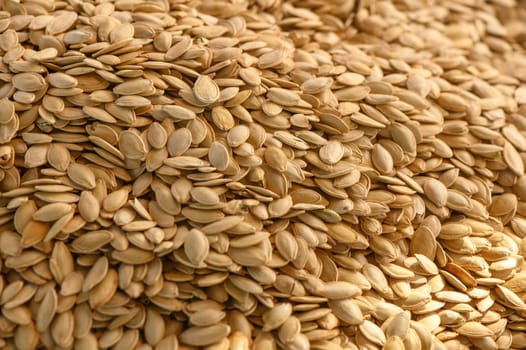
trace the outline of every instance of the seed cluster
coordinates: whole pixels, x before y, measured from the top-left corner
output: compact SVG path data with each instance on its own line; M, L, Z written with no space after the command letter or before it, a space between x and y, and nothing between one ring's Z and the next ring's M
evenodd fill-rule
M526 348L526 273L523 269L526 241L526 3L509 0L354 0L124 0L94 1L5 0L0 2L0 342L2 349L229 350L480 349L485 350Z

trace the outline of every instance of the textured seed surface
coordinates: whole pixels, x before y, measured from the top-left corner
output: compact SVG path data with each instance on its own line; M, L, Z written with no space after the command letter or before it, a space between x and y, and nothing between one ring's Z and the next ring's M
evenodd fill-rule
M251 349L332 350L373 349L525 349L526 273L523 269L526 250L526 3L522 1L319 1L301 0L135 1L1 1L0 8L0 349Z

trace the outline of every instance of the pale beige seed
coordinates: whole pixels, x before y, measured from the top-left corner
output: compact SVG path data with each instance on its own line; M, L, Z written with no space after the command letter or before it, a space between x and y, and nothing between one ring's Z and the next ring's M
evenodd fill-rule
M24 104L30 104L34 102L36 98L36 96L34 93L21 91L18 91L13 94L13 99L17 102Z
M90 290L104 279L108 272L109 264L109 260L105 257L100 257L95 261L93 265L88 272L84 279L82 287L82 292L86 292Z
M497 284L496 289L496 293L498 298L508 305L514 309L520 310L525 308L525 304L519 296L513 291L504 286L498 286Z
M166 61L171 61L176 59L190 49L192 45L192 38L187 36L183 36L180 41L179 41L174 45L168 49L164 57Z
M302 83L301 88L305 93L311 94L315 94L319 93L328 88L329 88L332 83L332 79L327 77L318 77L320 78L315 78L307 80L306 81Z
M338 241L343 242L352 243L356 242L359 235L354 229L347 225L339 224L336 224L329 226L328 233L332 238Z
M419 94L420 96L425 97L430 93L431 87L424 76L420 74L414 73L416 74L410 74L408 77L406 84L409 90L413 91Z
M130 80L120 84L116 85L112 90L114 94L119 95L136 95L140 94L144 92L152 86L152 82L147 79L133 79L135 80Z
M370 88L366 86L355 86L351 87L340 89L333 94L339 101L343 101L354 102L359 101L366 97L370 93Z
M124 231L145 231L156 226L156 222L155 221L143 220L137 220L130 223L126 224L121 227Z
M234 148L240 146L247 141L250 136L250 130L247 126L243 125L238 125L229 130L229 131L226 138L229 146Z
M42 207L33 214L33 220L47 222L51 222L57 220L71 211L73 211L74 207L72 205L64 203L51 203Z
M182 203L187 203L190 199L191 197L190 192L193 186L192 182L187 179L183 177L178 179L171 185L170 192L177 202Z
M115 104L119 107L123 107L135 109L143 108L147 107L151 105L151 101L148 98L136 95L128 95L119 97L115 100ZM108 121L106 122L110 122L112 121ZM102 120L105 121L107 120Z
M176 201L172 194L170 189L165 185L159 182L154 182L151 187L155 194L155 198L157 201L159 206L165 211L169 214L176 215L180 213L181 207L180 203Z
M54 16L52 20L47 24L46 29L46 33L51 35L55 35L66 31L75 23L78 17L77 13L70 11L63 11L58 15Z
M66 171L71 161L70 153L67 148L63 145L59 143L52 143L49 148L47 154L47 160L49 164L59 171Z
M15 136L20 124L20 120L21 119L14 117L10 119L10 120L3 124L0 124L0 144L4 144L10 142Z
M226 314L224 311L211 308L200 310L189 315L189 321L192 325L202 327L210 326L218 323L225 318Z
M270 88L266 96L272 101L280 105L285 106L296 106L300 101L299 95L292 91L280 88Z
M298 255L298 244L294 236L290 232L286 231L281 231L275 234L275 242L276 248L281 255L287 260L291 261L296 259Z
M75 340L75 347L79 349L93 349L98 347L97 338L93 333L88 333L88 334Z
M411 315L408 311L403 311L405 312L400 312L389 317L382 325L382 329L387 337L397 336L403 339L406 335L408 331L410 323Z
M161 314L154 310L149 307L146 312L146 320L144 326L144 331L145 339L149 344L153 346L161 342L165 333L165 322Z
M263 314L262 318L264 323L263 327L263 331L267 332L275 329L279 327L291 316L292 312L292 305L289 303L281 303L276 305Z
M64 296L69 296L74 295L81 292L83 281L84 275L78 272L72 272L65 277L61 285L60 294Z
M446 187L443 183L438 180L431 178L424 181L423 188L424 192L428 199L432 202L438 207L442 207L446 205L448 196L448 192Z
M54 288L50 288L46 293L41 303L37 313L36 320L36 327L39 332L43 332L47 330L52 322L57 310L58 299Z
M231 129L235 126L235 122L234 118L228 109L222 106L217 106L212 109L212 120L214 124L218 129L222 130L227 131Z
M192 111L189 109L176 105L165 105L162 110L166 112L170 117L177 121L188 120L192 120L196 118L196 114Z
M122 336L117 342L113 348L113 349L118 350L124 350L126 349L135 348L139 340L139 334L138 330L134 329L129 329L124 332Z
M151 146L157 149L161 149L162 148L166 145L168 138L168 136L165 129L158 123L156 122L152 124L148 130L148 141Z
M65 229L70 222L71 220L72 222L75 217L75 215L74 211L71 211L65 215L54 222L49 229L47 234L44 239L44 242L48 242L56 236L61 230Z
M74 77L66 74L64 73L57 72L49 74L47 78L50 85L56 88L67 89L76 87L78 83L77 79Z
M92 222L96 220L99 216L100 212L100 203L96 198L91 191L82 191L79 198L78 206L78 210L81 217L88 222Z
M526 86L522 85L520 87L515 90L514 96L517 103L523 104L526 103Z
M100 121L110 123L114 123L117 121L111 114L104 110L105 109L89 106L84 106L82 109L83 112L90 117Z
M128 195L129 189L125 188L120 189L115 191L111 193L103 200L102 204L102 208L107 211L112 212L116 211L125 205L128 199Z
M248 278L247 278L240 276L231 274L228 278L229 282L230 282L236 287L248 293L259 295L263 293L263 289L259 284Z
M48 223L38 221L30 220L24 227L23 231L22 231L20 243L23 248L31 247L43 241L47 234L50 226Z
M99 346L104 347L110 347L116 344L121 338L123 334L123 330L122 327L118 327L111 330L106 331L99 339Z
M25 303L27 302L36 294L37 290L33 285L27 284L22 287L20 291L15 295L7 302L3 305L5 309L12 309L21 306Z
M96 184L96 180L95 175L91 169L87 166L79 163L71 163L67 168L67 175L74 183L87 189L91 189L95 188Z
M511 171L513 171L517 176L521 176L524 172L525 169L523 161L519 153L511 143L505 142L503 150L503 157L505 161L508 165Z
M32 146L28 149L24 155L24 165L28 168L32 168L44 165L47 161L47 155L49 148L49 144L37 144Z
M196 99L200 102L206 105L209 105L215 102L219 99L220 93L219 87L217 85L209 76L205 75L200 75L197 79L194 84L193 88L193 92Z
M230 333L231 327L225 324L221 323L216 325L205 327L192 327L185 330L180 334L179 339L182 343L187 344L193 346L204 346L213 344L217 342L227 336Z
M53 139L47 135L43 134L29 133L25 133L21 136L27 144L41 144L48 143L52 142Z
M416 151L416 140L415 136L411 130L402 124L397 123L390 126L391 135L394 141L405 151L413 155Z
M208 254L209 250L209 243L206 237L201 231L196 229L192 229L187 233L184 243L184 250L187 257L191 263L197 266L201 265Z
M329 299L344 299L348 298L355 297L361 294L360 289L352 284L344 281L332 281L323 284L315 291L317 295L318 294Z
M125 206L117 211L113 216L113 220L117 225L121 226L132 222L136 217L137 216L135 210L131 207L127 207Z
M392 172L394 164L393 159L390 153L380 144L375 144L372 150L371 158L372 162L376 169L377 169L383 174L387 174Z
M0 39L1 44L0 48L5 51L8 51L14 48L15 48L18 43L18 37L16 31L12 29L8 29L0 35L1 41Z
M373 343L380 346L384 345L386 341L386 337L380 327L376 326L372 321L365 320L359 325L359 329L363 336Z
M102 247L107 244L111 242L114 237L111 231L101 230L96 231L92 231L84 234L78 237L70 243L73 250L86 254L88 253L95 252Z
M194 187L190 192L191 195L193 199L194 200L202 204L206 205L210 205L210 206L218 204L220 201L220 199L217 193L212 189L205 187Z
M172 157L178 156L183 154L191 147L192 141L192 135L191 131L187 128L180 128L174 132L169 135L166 146L169 154Z
M22 326L31 324L31 316L30 312L28 308L23 306L11 308L9 309L5 308L1 311L5 319L13 324Z
M259 70L258 70L253 67L247 67L249 68L244 68L240 69L239 74L240 78L244 80L247 84L254 86L259 86L261 82L260 74L261 74Z
M335 316L339 318L342 321L350 325L359 325L362 321L362 312L356 304L352 299L343 299L339 300L329 300L328 304Z
M450 208L461 212L468 211L472 209L473 205L468 196L460 191L449 189L448 191L448 195L447 199L446 206Z
M63 112L65 108L65 104L63 100L61 98L54 96L49 95L45 95L43 99L42 100L42 106L48 111L54 113L61 113Z
M46 86L46 82L42 76L34 73L20 73L13 76L12 81L13 86L17 89L26 92L31 92L38 91Z
M435 263L428 258L424 255L419 254L415 254L415 256L422 269L427 273L434 275L438 274L439 272L438 268Z
M479 338L482 337L489 336L493 336L493 332L489 329L480 323L476 322L467 322L455 330L459 333L466 336Z
M291 197L292 196L284 196L286 197L282 198L272 201L269 205L268 208L268 212L271 217L279 217L284 216L292 209L293 205L293 201Z
M11 101L6 98L4 98L0 100L0 124L4 124L8 122L13 118L15 117L15 107L12 101Z
M107 303L113 296L118 286L118 276L117 272L113 269L109 269L103 280L97 285L89 291L89 299L88 299L90 307L95 309Z
M67 311L57 315L54 319L50 328L51 330L51 335L53 339L57 344L62 347L68 347L72 345L74 340L73 332L74 328L74 320L73 315L71 311Z
M435 297L440 300L448 302L461 303L467 303L471 301L471 298L467 295L463 293L454 291L440 291L435 294Z
M345 72L337 77L336 79L338 82L343 84L352 86L361 84L366 79L363 75L355 73L349 72Z
M344 157L345 151L341 143L337 141L330 141L319 149L319 156L322 161L328 164L332 165L337 163Z
M58 52L57 48L49 47L36 52L31 58L32 58L32 60L41 62L44 61L48 61L53 59L58 56Z
M122 153L128 158L132 160L139 160L144 159L147 153L145 144L143 139L138 135L134 132L130 131L123 131L119 136L119 148Z
M475 9L455 4L426 9L387 3L360 3L351 10L337 2L318 5L281 4L278 19L269 1L252 5L206 2L169 8L163 3L78 3L74 9L37 2L6 1L0 19L0 48L4 51L0 114L0 188L4 202L0 217L5 229L0 235L6 281L0 283L3 324L0 347L25 349L44 348L165 349L200 347L211 349L345 349L386 347L390 349L475 348L487 349L524 347L521 324L524 277L521 270L526 196L523 157L524 75L520 47L501 38L508 32L520 45L523 4L489 5ZM483 45L475 42L465 24L475 17L484 17ZM357 46L341 33L340 13L359 23L348 35L364 42ZM443 26L441 12L446 7L460 13ZM266 324L285 303L278 327ZM74 327L72 332L56 320L63 317ZM108 259L103 271L96 269L99 258ZM429 48L442 42L440 54ZM211 344L192 344L202 338Z
M230 161L230 157L229 152L226 146L219 142L214 142L209 149L208 154L209 163L220 171L224 171L228 166Z
M172 334L173 335L169 335L164 338L156 345L155 349L158 350L165 350L176 349L180 346L179 345L177 336Z
M14 344L17 349L32 349L37 348L40 340L40 336L39 332L35 327L34 323L30 323L26 325L21 325L16 328L14 338Z
M172 38L170 33L168 32L163 32L165 31L161 32L155 37L153 42L154 46L158 51L165 52L171 47L172 42Z
M465 111L468 107L467 103L461 96L451 93L441 93L437 101L440 105L442 107L448 110L455 112L461 112Z
M278 171L282 172L287 170L288 158L280 148L273 146L266 148L264 157L267 164L271 167Z
M301 324L299 320L295 316L291 316L281 325L278 331L278 336L280 341L285 343L289 343L293 340L295 336L299 334L301 330Z

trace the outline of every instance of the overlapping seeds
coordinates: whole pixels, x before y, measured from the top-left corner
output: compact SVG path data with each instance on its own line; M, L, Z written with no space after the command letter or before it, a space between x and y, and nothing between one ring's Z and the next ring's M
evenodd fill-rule
M5 0L0 3L0 343L1 349L155 349L309 350L399 349L520 349L526 347L526 273L523 269L526 249L526 7L522 1L389 1L237 0L191 1L153 0L81 1Z

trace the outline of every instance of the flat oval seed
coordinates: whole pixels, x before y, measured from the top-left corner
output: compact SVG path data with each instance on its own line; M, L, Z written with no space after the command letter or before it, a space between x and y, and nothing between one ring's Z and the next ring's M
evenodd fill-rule
M193 88L193 92L196 99L205 104L209 105L215 102L219 99L220 93L219 87L217 85L209 76L205 75L201 75L196 81Z

